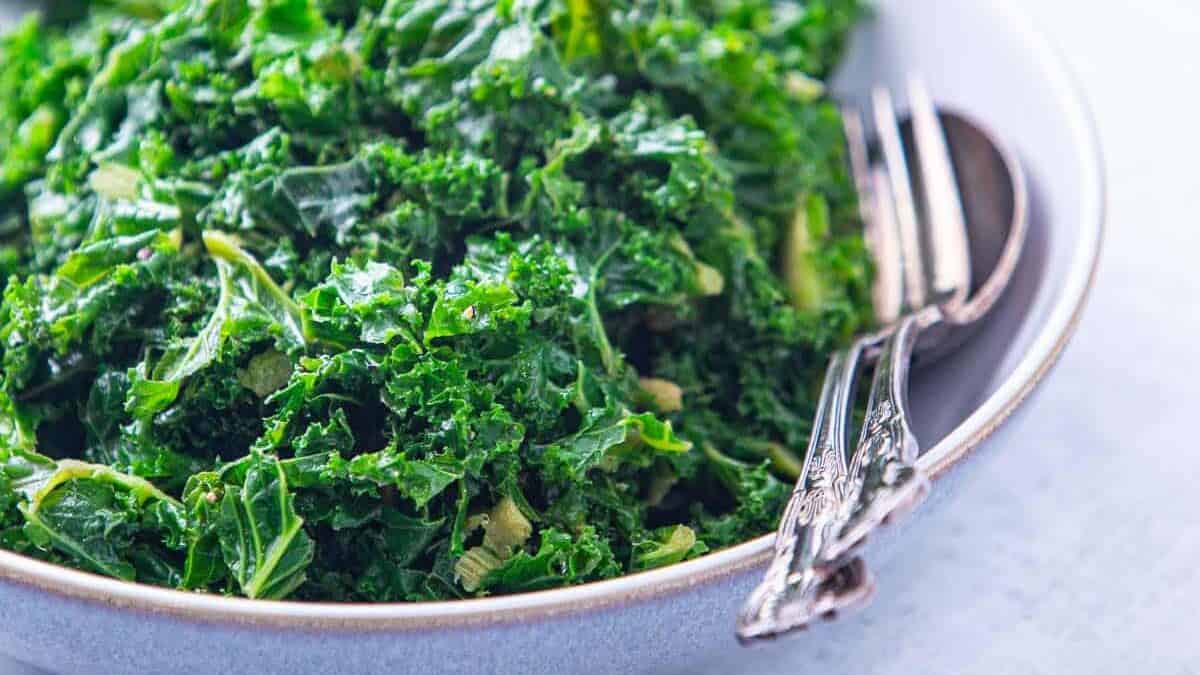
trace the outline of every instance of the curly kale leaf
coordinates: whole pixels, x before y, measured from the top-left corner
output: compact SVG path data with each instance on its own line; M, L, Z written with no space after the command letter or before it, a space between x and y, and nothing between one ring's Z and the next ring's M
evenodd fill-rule
M179 585L178 551L183 545L187 522L182 505L143 479L119 473L107 467L62 459L53 469L47 468L21 480L15 486L27 498L21 509L26 521L25 536L36 545L56 549L85 568L118 578L170 585Z
M273 335L282 347L294 349L304 345L306 338L300 306L280 289L257 261L231 238L218 232L205 232L204 243L215 262L219 287L217 303L204 326L196 336L183 339L172 345L151 370L144 362L134 374L125 408L139 418L149 417L169 407L175 400L184 381L219 358L224 343L231 335L266 334ZM270 376L263 359L248 363L253 378L259 382ZM290 362L284 357L274 370L282 370L284 383L291 368ZM279 386L262 389L260 384L252 383L249 387L262 396Z
M482 589L505 592L521 592L538 590L612 576L618 572L619 566L606 542L590 528L585 528L575 537L557 530L544 530L541 534L541 542L536 552L532 554L521 551L487 574L482 581Z
M303 519L296 514L293 495L289 490L286 474L277 459L252 453L248 461L238 466L232 474L245 473L241 482L226 483L223 488L216 529L225 563L243 594L252 598L283 598L304 582L306 569L313 557L313 541L303 529Z

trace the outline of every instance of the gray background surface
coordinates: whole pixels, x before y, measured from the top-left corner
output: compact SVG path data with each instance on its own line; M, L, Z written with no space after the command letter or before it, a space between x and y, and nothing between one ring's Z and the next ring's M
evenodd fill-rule
M870 611L799 638L793 659L734 650L702 672L820 673L826 675L877 673L1033 674L1052 673L1200 673L1200 451L1188 426L1200 422L1196 387L1200 374L1191 351L1200 328L1200 274L1194 273L1200 242L1200 177L1194 167L1200 151L1200 77L1200 6L1192 0L1016 0L1055 41L1080 77L1095 110L1108 163L1109 223L1100 276L1078 334L1051 378L1022 415L987 444L958 491L931 514L880 578L880 592ZM0 663L0 675L26 675L20 667Z

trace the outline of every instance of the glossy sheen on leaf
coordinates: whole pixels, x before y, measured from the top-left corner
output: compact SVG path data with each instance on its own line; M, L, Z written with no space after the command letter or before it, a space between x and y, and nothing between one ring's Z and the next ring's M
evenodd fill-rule
M303 520L296 514L284 472L277 459L253 456L245 468L245 478L241 485L231 484L225 486L220 509L217 531L226 564L244 594L253 598L280 598L286 596L305 580L305 571L313 556L313 542L302 528Z

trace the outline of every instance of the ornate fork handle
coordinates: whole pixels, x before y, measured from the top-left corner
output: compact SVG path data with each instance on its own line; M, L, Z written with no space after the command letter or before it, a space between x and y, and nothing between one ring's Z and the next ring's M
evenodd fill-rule
M929 490L929 481L916 465L920 447L910 427L907 400L908 378L914 346L922 326L940 320L940 311L934 306L903 320L894 332L889 334L881 346L862 430L851 463L850 473L855 484L856 501L848 520L842 524L837 539L826 548L825 555L829 560L841 559L858 549L872 530L907 515L923 501Z
M825 563L823 552L837 539L841 525L850 517L855 499L847 458L847 428L858 366L867 341L859 340L848 349L834 354L829 362L803 469L783 514L777 532L773 559L763 580L750 596L738 617L737 634L742 641L771 637L805 625L809 620L839 604L838 595L828 587L829 580L835 576Z
M847 425L850 418L857 369L863 352L877 340L869 337L834 355L829 364L804 467L777 530L773 559L761 584L753 591L738 617L737 634L743 642L772 637L804 627L814 618L829 615L867 601L874 585L861 560L853 555L868 533L880 524L915 507L928 492L928 482L914 464L919 450L907 419L907 373L921 323L931 318L921 313L907 317L883 339L862 434L852 456L847 451Z

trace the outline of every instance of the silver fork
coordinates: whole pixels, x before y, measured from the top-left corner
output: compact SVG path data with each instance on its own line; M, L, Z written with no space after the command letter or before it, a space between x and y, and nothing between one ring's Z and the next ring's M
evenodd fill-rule
M777 530L774 557L762 582L751 594L738 617L737 635L744 643L804 628L814 617L829 617L869 599L874 583L856 552L870 531L915 509L928 492L928 481L915 464L920 449L907 419L907 372L920 332L961 310L968 297L971 275L965 218L945 138L938 115L924 86L914 78L908 85L915 154L907 158L891 94L881 86L872 90L870 110L880 161L871 163L865 123L857 108L843 109L851 166L862 207L862 217L878 273L872 299L881 331L859 339L830 359L804 466ZM848 452L848 435L857 375L862 363L877 360L864 423L853 453ZM920 177L920 202L916 199L909 158Z

